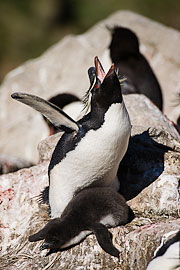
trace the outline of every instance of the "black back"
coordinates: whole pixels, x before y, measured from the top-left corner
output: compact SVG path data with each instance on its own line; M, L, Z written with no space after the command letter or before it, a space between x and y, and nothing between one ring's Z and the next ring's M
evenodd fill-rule
M125 76L127 79L122 87L122 94L129 94L136 93L143 94L149 98L161 111L162 109L162 96L161 89L156 77L151 68L148 62L144 56L140 53L139 48L139 42L137 37L134 32L127 28L121 27L116 26L112 31L112 38L111 43L109 47L110 49L110 54L112 61L115 65L116 68L118 68L120 77Z
M110 188L106 187L95 187L93 188L87 188L83 190L74 197L67 206L63 212L61 216L62 218L66 216L70 216L77 224L78 222L77 215L80 219L82 229L86 229L91 226L95 223L100 221L101 218L111 213L117 221L117 224L124 224L131 221L135 217L130 209L122 195Z

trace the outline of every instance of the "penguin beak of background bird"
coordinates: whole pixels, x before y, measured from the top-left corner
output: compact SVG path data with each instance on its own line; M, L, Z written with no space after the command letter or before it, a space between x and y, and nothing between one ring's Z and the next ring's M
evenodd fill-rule
M96 56L94 60L96 71L97 78L99 79L101 83L103 82L104 78L110 76L114 71L114 64L112 64L107 74L105 72L100 61L99 60L97 56Z

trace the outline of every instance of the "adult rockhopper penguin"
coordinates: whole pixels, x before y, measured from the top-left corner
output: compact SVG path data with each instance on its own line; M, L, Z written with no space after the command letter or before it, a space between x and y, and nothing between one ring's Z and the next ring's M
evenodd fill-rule
M156 77L153 71L145 57L141 53L139 49L139 41L135 33L129 29L124 27L116 26L114 28L110 29L112 36L111 42L109 47L110 51L110 56L112 61L115 65L119 72L119 76L124 76L126 79L123 84L122 89L122 94L134 94L136 93L143 94L149 98L161 111L163 108L162 94L160 86Z
M49 192L47 188L44 193L44 198L49 199L51 218L60 217L63 211L72 198L80 191L87 187L98 186L110 186L116 189L119 189L119 182L116 176L119 165L127 149L131 130L131 125L128 113L125 106L121 92L121 86L113 64L106 75L99 60L95 56L95 76L93 76L92 85L87 95L92 95L91 100L91 108L90 112L77 122L72 119L56 106L36 96L20 93L11 94L13 98L32 107L41 113L57 127L65 131L65 132L57 144L51 158L48 171L49 177Z

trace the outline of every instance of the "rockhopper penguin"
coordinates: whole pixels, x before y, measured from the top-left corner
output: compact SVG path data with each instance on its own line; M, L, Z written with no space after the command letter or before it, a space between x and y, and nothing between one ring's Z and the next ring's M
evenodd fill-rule
M52 218L60 217L63 211L73 196L83 189L89 186L112 186L117 189L119 188L119 183L116 176L119 164L123 157L127 149L131 130L131 125L128 113L122 98L120 83L113 64L106 75L99 60L95 56L95 82L91 88L91 108L90 112L77 122L72 119L56 106L38 97L29 94L17 93L11 94L13 98L32 107L41 113L57 127L65 131L65 132L57 144L51 158L48 171L49 177L49 195L44 197L49 198L49 202Z
M29 239L32 242L46 239L45 240L40 249L50 249L47 255L70 247L82 241L86 236L92 232L94 233L100 246L108 253L111 255L119 258L119 251L112 243L112 236L106 227L114 227L120 225L124 225L129 222L134 218L134 213L126 203L125 199L117 192L111 188L103 187L96 187L92 188L87 188L78 193L68 204L61 216L61 218L56 218L52 220L41 230L35 234L30 236Z
M141 53L139 49L139 41L135 33L129 29L124 27L116 26L114 28L110 29L112 36L111 42L109 47L110 51L110 54L112 61L118 69L120 76L125 76L126 80L123 84L122 89L122 94L135 94L133 93L143 94L149 98L161 111L162 109L162 95L160 86L156 77L153 71L145 57Z
M149 264L147 268L147 270L157 270L161 269L166 270L176 270L180 269L180 231L178 231L178 232L173 238L169 239L166 243L162 245L151 262Z

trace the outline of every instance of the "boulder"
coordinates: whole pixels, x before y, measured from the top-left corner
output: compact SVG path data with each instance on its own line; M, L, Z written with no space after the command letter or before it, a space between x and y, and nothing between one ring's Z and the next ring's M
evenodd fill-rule
M75 94L81 98L89 86L89 82L87 74L87 69L93 65L93 58L97 54L107 71L110 65L108 48L110 41L110 34L105 25L120 25L130 27L137 34L140 39L142 53L147 57L157 76L163 91L164 107L164 111L172 121L176 121L180 111L180 106L177 106L177 95L180 91L179 79L180 75L179 67L180 61L177 55L180 55L180 33L175 30L159 24L141 16L128 11L118 11L106 19L98 23L84 34L76 36L71 35L66 37L46 51L43 55L36 59L28 61L24 64L9 73L4 80L0 88L1 111L0 112L0 137L1 135L0 149L0 153L16 156L32 162L37 162L39 158L37 150L37 146L40 141L48 136L48 129L40 114L27 107L22 104L17 104L10 96L12 92L20 91L35 94L47 99L59 93L66 92ZM171 36L171 42L168 41Z
M113 241L115 245L120 251L120 261L101 250L94 235L90 235L80 244L66 251L45 257L46 252L39 250L41 242L31 243L28 240L28 236L42 228L46 224L49 219L48 214L48 210L46 206L38 203L37 196L42 189L47 183L47 161L41 164L28 169L24 169L12 174L5 175L0 177L0 181L4 191L8 189L13 191L12 196L8 198L7 197L1 198L0 211L0 218L1 222L0 230L1 246L0 269L6 269L10 270L21 269L68 269L122 269L138 269L140 270L145 269L150 260L153 256L155 250L160 244L162 237L169 232L178 230L180 225L180 219L172 217L171 213L167 216L161 216L154 218L143 217L137 216L130 224L112 229L113 237Z
M137 127L139 128L133 127L133 136L131 137L127 152L119 167L118 175L120 182L120 193L124 195L130 206L138 215L153 218L164 215L169 216L178 216L180 207L179 181L180 179L180 142L176 140L168 133L166 131L153 128L146 130L143 128Z
M36 243L32 243L28 242L28 236L42 228L46 224L49 219L47 206L39 203L38 196L43 189L48 183L47 169L49 156L45 153L44 160L39 165L13 173L1 176L0 179L1 186L0 195L0 227L1 249L0 266L4 269L47 269L51 266L51 269L130 269L146 269L147 265L152 258L155 250L159 245L164 234L173 231L178 230L180 225L179 212L179 194L178 190L179 184L180 166L180 143L166 131L155 128L145 129L147 128L133 126L132 133L132 137L126 154L119 168L119 177L121 185L121 191L127 199L129 204L136 214L136 218L129 224L112 229L114 243L121 253L121 260L119 261L102 251L93 235L88 236L82 243L66 251L45 257L45 252L39 250L40 242ZM53 149L61 134L56 134L41 144L41 149Z
M6 173L14 172L20 169L25 168L31 167L33 165L32 163L20 158L15 157L6 155L0 155L0 175L3 174L8 174Z

